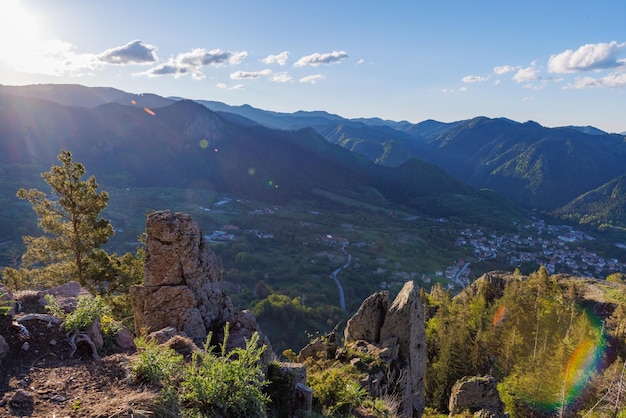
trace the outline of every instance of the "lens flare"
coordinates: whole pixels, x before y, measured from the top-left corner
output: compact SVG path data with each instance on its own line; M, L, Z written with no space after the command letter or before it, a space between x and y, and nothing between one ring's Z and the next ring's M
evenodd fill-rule
M248 175L252 176L256 173L256 169L254 167L250 167L248 170Z
M507 314L507 310L506 306L500 306L495 313L493 318L492 321L493 326L495 327L501 324L504 320Z
M199 145L202 149L206 149L207 148L209 144L208 140L204 139L203 139L199 141Z
M147 113L153 116L155 116L155 112L150 109L146 107L144 107L143 110Z

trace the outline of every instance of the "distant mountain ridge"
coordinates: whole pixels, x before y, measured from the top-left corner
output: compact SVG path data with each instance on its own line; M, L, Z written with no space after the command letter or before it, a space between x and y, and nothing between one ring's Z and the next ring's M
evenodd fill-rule
M261 110L248 105L232 106L220 102L199 100L198 103L220 115L223 119L237 125L257 129L261 126L290 131L312 128L329 142L338 145L379 165L397 167L415 158L440 166L459 180L475 188L488 188L515 200L526 207L556 212L582 196L626 174L626 141L624 135L610 134L590 126L571 126L556 128L546 128L532 121L521 123L505 118L494 119L482 117L448 123L429 120L415 124L405 121L390 121L377 118L347 119L324 111L284 113ZM113 102L136 107L139 113L143 107L158 109L182 99L148 95L132 95L115 89L57 85L18 87L0 86L0 93L50 100L64 105L91 107ZM624 207L611 204L612 209L603 217L621 223L620 212Z

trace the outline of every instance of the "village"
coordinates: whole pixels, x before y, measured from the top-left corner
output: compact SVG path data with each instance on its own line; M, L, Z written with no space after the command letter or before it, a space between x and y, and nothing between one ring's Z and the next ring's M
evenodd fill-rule
M545 266L550 273L567 273L582 277L590 277L601 278L613 273L626 271L626 264L616 259L606 259L590 251L581 246L583 241L592 241L594 238L569 226L563 225L556 226L546 224L544 220L534 219L529 223L518 227L519 232L514 234L503 234L491 233L487 234L480 229L462 229L454 245L471 248L476 262L494 258L504 259L509 266L516 268L527 262ZM460 259L442 271L435 272L437 276L442 276L451 281L448 288L465 287L471 279L471 271L464 260Z

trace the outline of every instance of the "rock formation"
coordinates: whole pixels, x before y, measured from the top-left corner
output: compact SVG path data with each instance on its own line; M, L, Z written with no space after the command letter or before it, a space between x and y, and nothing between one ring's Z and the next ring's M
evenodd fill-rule
M344 334L345 342L352 350L378 358L383 367L369 367L368 376L363 382L373 397L390 394L399 396L403 416L412 417L421 417L425 407L424 377L427 357L424 312L418 289L413 282L407 282L390 306L388 292L378 292L365 300L355 315L348 321ZM348 350L339 349L336 357L342 361L359 362L358 358L348 358Z
M380 337L383 342L397 337L399 349L399 357L407 362L406 367L406 382L402 396L404 413L416 417L421 417L425 407L424 377L425 373L427 356L424 311L419 294L419 288L411 281L405 284L387 312L384 323L380 331Z
M222 281L216 257L211 250L198 225L189 215L167 211L159 211L149 215L146 226L146 248L144 268L144 285L131 287L130 292L136 329L152 332L173 326L177 333L188 337L201 347L210 331L219 339L223 338L223 329L226 323L230 324L228 347L243 346L253 333L260 331L255 318L248 311L235 311L229 297L223 292ZM260 334L260 342L270 345L268 339Z
M468 411L476 416L487 418L503 418L508 417L504 410L504 405L499 396L496 379L490 375L483 377L465 377L455 383L451 391L451 395L449 403L450 416L454 416L463 412Z
M144 270L144 286L132 286L130 291L136 327L137 330L146 329L156 331L170 326L184 333L198 344L204 343L209 331L217 330L220 326L233 319L233 308L230 300L222 290L221 278L216 258L202 234L198 225L189 215L167 211L161 211L150 214L146 226L146 248Z

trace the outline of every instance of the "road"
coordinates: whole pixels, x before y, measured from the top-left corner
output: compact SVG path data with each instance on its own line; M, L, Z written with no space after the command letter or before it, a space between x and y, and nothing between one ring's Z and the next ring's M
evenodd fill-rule
M339 305L341 309L346 310L345 295L343 288L337 276L339 272L343 269L347 268L351 264L352 256L345 249L345 247L342 247L342 251L347 255L347 262L342 266L333 271L329 276L335 283L338 289L339 295Z

